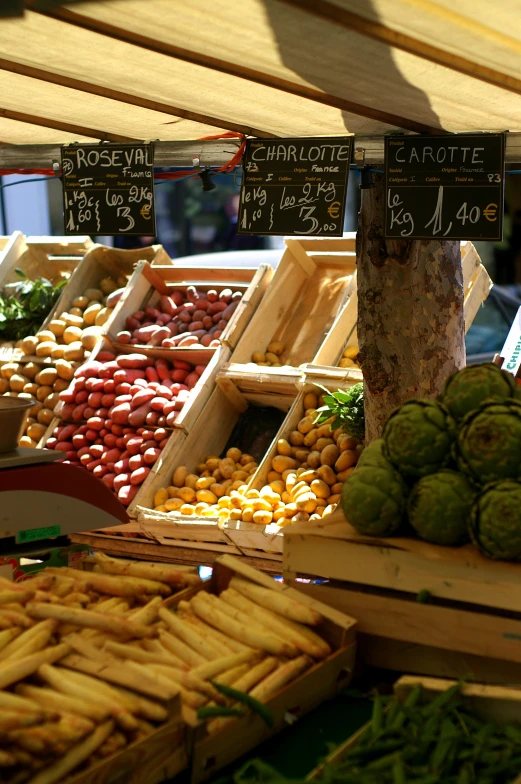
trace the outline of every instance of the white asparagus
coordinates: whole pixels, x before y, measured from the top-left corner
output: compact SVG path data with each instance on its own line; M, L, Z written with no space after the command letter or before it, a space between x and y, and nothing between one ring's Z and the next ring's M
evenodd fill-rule
M229 587L233 588L256 603L294 621L313 626L319 625L323 617L316 611L304 604L286 595L282 591L272 590L237 577L233 577L230 582Z
M250 615L252 619L261 623L264 628L273 630L279 636L284 637L303 652L317 659L325 658L331 653L331 649L327 642L308 627L300 625L256 604L233 589L227 589L220 594L220 598L225 602Z
M297 654L297 649L269 632L264 632L236 620L223 612L216 597L201 592L192 599L191 605L198 616L207 623L218 628L235 639L239 639L257 650L261 650L279 656L292 657Z
M25 644L21 646L15 651L6 656L4 660L10 660L22 658L45 648L48 644L55 630L51 625L37 624L34 628L40 627L37 634L34 634L30 640L27 640Z
M161 597L157 596L150 600L147 604L142 607L130 611L128 618L138 623L148 625L154 622L158 616L158 611L162 605L162 601Z
M262 681L279 666L279 661L274 657L268 657L252 668L246 673L230 684L237 690L248 693L252 688ZM206 723L208 734L214 734L236 720L234 717L218 717Z
M84 658L73 654L62 661L61 666L67 666L68 673L68 677L75 681L79 685L87 689L91 689L93 693L105 695L106 698L118 703L123 709L132 713L136 712L137 705L135 700L131 698L121 696L118 690L107 683L98 675L98 670L95 662L86 662L93 665L90 673L81 670L77 670L73 667L66 664L69 659L85 662Z
M2 652L5 648L8 645L17 637L20 635L21 631L20 627L12 627L2 631L0 631L0 657L1 659Z
M208 660L200 654L194 651L187 645L169 632L161 630L159 632L159 642L167 652L170 652L173 656L191 667L203 664Z
M147 593L147 587L146 583L138 580L138 578L129 578L96 573L97 572L85 572L67 567L48 567L47 571L53 574L63 575L79 580L88 581L86 587L90 586L96 591L110 596L127 597L135 598L140 595Z
M311 667L313 663L307 655L303 655L282 665L254 687L249 694L260 702L265 702L288 683L296 678L303 672Z
M70 652L70 648L67 644L62 643L30 655L18 660L10 660L0 663L0 689L3 689L27 677L37 671L40 666L46 664L50 664L60 660Z
M110 714L109 710L105 707L95 703L96 696L92 695L92 702L83 698L80 699L71 695L60 692L52 688L39 687L23 683L17 685L15 689L16 693L21 695L40 705L41 707L60 712L67 712L85 716L92 719L97 722L104 721Z
M35 700L5 691L0 691L0 710L3 710L19 712L42 712L42 706ZM51 711L47 711L47 719L51 716L57 717L56 711L49 710Z
M66 607L62 605L53 605L42 603L30 602L27 606L27 613L35 618L54 618L65 623L72 623L82 627L92 628L125 637L148 637L153 636L155 632L151 628L124 618L116 617L87 610Z
M111 653L124 659L129 659L143 663L153 663L164 664L168 666L174 666L182 670L187 670L189 666L163 649L164 653L148 651L128 645L108 640L104 645L104 649Z
M13 653L17 652L36 636L40 633L42 629L46 628L50 629L51 633L55 632L58 626L58 621L52 619L48 619L36 624L30 629L24 631L11 642L0 651L0 661L9 658Z
M209 643L221 657L231 654L232 650L228 644L221 639L215 634L216 630L206 624L197 617L189 605L188 608L178 608L177 617L194 627ZM183 602L179 604L188 604Z
M41 709L32 713L24 712L3 711L0 715L0 732L6 732L24 727L30 727L34 725L40 724L46 719Z
M170 611L165 608L161 608L159 612L160 618L166 622L170 629L178 638L195 651L208 660L213 660L220 657L219 652L201 635L199 631Z
M114 727L113 721L107 721L99 726L83 741L71 749L62 757L48 767L38 773L31 779L29 784L54 784L64 779L68 774L91 756L100 747L113 731Z
M94 560L108 573L138 577L155 580L162 582L177 588L185 586L201 584L201 580L197 575L184 572L178 571L173 567L162 565L151 564L142 562L138 563L121 559L115 560L103 554L98 553L94 555Z
M0 590L0 606L11 603L23 603L30 600L34 597L34 591L28 590L9 590Z
M129 691L123 687L118 687L119 692L135 700L137 707L137 715L143 718L151 721L160 722L166 721L169 716L168 709L163 705L156 701Z
M247 662L253 662L257 661L261 658L262 654L256 651L229 655L221 658L195 668L190 671L191 675L204 680L212 678L230 669L234 668Z

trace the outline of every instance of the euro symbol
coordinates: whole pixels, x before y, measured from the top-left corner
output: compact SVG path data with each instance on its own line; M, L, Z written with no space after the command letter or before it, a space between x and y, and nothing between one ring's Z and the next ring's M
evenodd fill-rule
M328 213L332 219L338 219L339 217L339 213L341 205L340 201L335 201L330 205L328 209Z
M483 214L489 222L495 222L497 219L497 204L490 204L483 210Z
M148 204L144 204L140 212L141 216L145 219L150 219L150 205Z

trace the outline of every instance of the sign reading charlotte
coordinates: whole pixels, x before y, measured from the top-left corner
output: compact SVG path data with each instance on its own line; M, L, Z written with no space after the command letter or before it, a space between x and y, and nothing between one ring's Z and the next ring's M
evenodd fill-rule
M481 133L435 136L391 136L385 138L385 168L386 204L385 237L420 239L500 240L502 236L504 169L504 134Z
M65 228L65 235L124 235L155 236L155 223L153 181L153 147L149 144L133 144L111 145L102 144L98 145L75 145L62 147L62 173Z
M342 236L343 230L347 185L353 136L338 137L273 139L252 139L247 141L243 163L243 176L237 233L263 235L317 235Z

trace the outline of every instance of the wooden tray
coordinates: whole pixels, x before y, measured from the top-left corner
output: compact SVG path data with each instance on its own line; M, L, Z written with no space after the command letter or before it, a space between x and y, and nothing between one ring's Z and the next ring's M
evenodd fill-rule
M192 284L202 291L231 288L244 294L220 339L222 345L232 348L236 345L262 298L273 275L273 268L265 263L258 268L223 267L212 269L183 267L178 265L168 266L156 266L152 269L150 264L143 262L137 266L127 288L113 315L111 322L106 325L105 333L120 352L141 351L148 353L149 347L138 345L132 346L118 343L116 337L119 332L125 329L125 321L128 316L148 305L154 306L162 294L167 294L174 289L185 291ZM189 353L196 354L209 351L213 353L216 349L194 349L180 347L175 349L161 348L156 350L166 359L175 356L181 358Z
M225 589L235 574L272 590L297 599L311 606L321 613L325 620L318 628L319 632L329 643L334 651L328 658L318 663L271 698L265 705L274 716L275 726L269 729L259 716L251 714L231 724L221 732L211 736L207 736L205 725L197 722L194 711L183 708L184 719L195 730L191 761L191 782L197 784L211 777L220 769L285 728L288 724L345 688L351 680L355 659L355 620L304 595L301 591L290 588L248 566L231 556L225 555L216 560L212 577L200 588L192 589L176 594L171 600L172 605L202 589L218 594Z
M520 690L481 684L465 684L462 688L461 693L464 701L473 712L481 719L498 723L512 723L521 721L521 694ZM400 701L404 702L413 688L419 684L423 687L425 697L430 700L454 685L457 681L434 678L422 678L407 675L400 678L394 685L394 692ZM336 766L341 763L347 751L357 745L359 739L366 730L368 725L366 725L332 752L321 765L309 774L307 780L312 781L320 775L326 766ZM510 783L521 784L521 773Z
M375 538L359 536L344 520L340 509L318 524L303 523L286 527L284 541L284 575L291 583L300 577L318 577L329 582L316 585L313 581L301 584L305 592L360 618L359 631L365 636L371 662L375 665L374 646L379 646L378 665L385 666L387 642L401 644L401 650L418 646L451 654L443 671L459 677L473 671L475 663L484 672L483 661L473 661L478 657L517 664L516 669L521 676L521 565L490 560L481 555L472 545L456 548L440 547L410 538ZM416 665L423 674L440 674L431 655L417 658ZM427 604L416 602L417 593L428 590L432 596ZM398 657L390 654L391 666L393 670Z
M348 302L348 287L355 271L355 234L350 234L338 239L322 238L289 238L285 239L286 249L261 304L232 355L230 369L242 390L241 375L259 374L268 378L290 373L292 368L297 368L304 363L312 362L326 339L331 347L336 344L335 355L345 342L345 326L341 315ZM277 368L257 366L251 363L252 352L258 351L265 352L271 341L281 341L286 347L281 359L289 367Z

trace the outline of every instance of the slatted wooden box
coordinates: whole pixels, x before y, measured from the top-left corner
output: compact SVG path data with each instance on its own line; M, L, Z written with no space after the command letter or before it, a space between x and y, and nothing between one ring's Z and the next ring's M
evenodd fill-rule
M361 646L366 662L372 665L400 671L407 670L423 674L461 677L469 675L490 682L521 682L521 565L486 559L471 544L456 548L435 546L412 538L385 538L360 536L345 520L339 507L334 513L317 524L302 523L285 528L284 545L284 576L291 584L298 584L304 592L360 619ZM416 596L425 589L430 595L428 603L419 603ZM306 578L306 583L294 582L299 578Z
M274 727L269 728L258 715L250 714L230 724L214 735L208 735L204 724L199 723L193 710L183 708L184 719L194 730L191 758L191 784L197 784L212 777L216 772L285 728L288 723L310 711L322 702L332 697L348 685L352 677L355 660L355 620L304 595L299 589L289 588L270 577L242 563L235 557L225 555L217 558L212 576L201 588L189 589L169 599L168 603L174 604L193 595L201 589L219 595L228 585L232 576L237 575L276 592L292 597L320 612L324 620L317 628L317 632L328 642L333 650L329 657L314 665L268 700L265 705L274 717Z
M287 238L285 251L263 300L231 357L229 376L243 390L252 382L263 383L266 378L276 383L279 378L290 377L298 379L300 365L313 362L327 337L331 352L337 355L345 342L344 310L349 300L349 285L355 271L355 234L337 238ZM265 353L271 341L280 341L285 347L281 359L284 367L267 367L252 364L252 354L257 351Z
M501 724L506 723L521 723L521 694L517 688L507 688L482 684L466 684L462 686L461 693L464 702L475 715L483 720ZM394 691L400 702L404 702L414 687L418 685L422 685L425 701L430 701L443 692L455 685L456 681L436 678L424 678L406 675L401 677L394 685ZM347 752L357 744L360 738L369 725L365 725L360 730L339 746L307 777L308 782L318 778L323 772L325 768L336 767L341 764ZM512 782L512 784L521 784L521 773Z
M138 345L131 346L119 343L117 339L118 332L126 329L125 322L127 317L149 305L154 307L162 294L168 294L175 289L185 291L190 286L195 286L200 291L231 289L242 293L242 298L220 339L222 345L231 348L236 345L260 302L273 275L273 267L265 264L258 268L217 268L213 269L172 266L156 266L152 269L151 264L143 263L138 265L124 294L114 312L111 322L106 325L105 334L120 352L141 351L148 353L150 347ZM215 353L215 349L181 347L172 349L166 348L157 348L164 359L175 356L181 358L191 353Z

